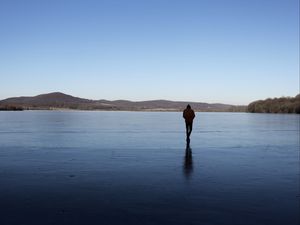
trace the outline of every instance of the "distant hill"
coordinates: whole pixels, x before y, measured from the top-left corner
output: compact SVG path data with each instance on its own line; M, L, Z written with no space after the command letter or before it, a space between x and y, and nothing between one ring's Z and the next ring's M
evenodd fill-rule
M298 96L293 97L289 97L273 98L274 99L268 98L269 99L255 101L249 104L247 108L248 113L249 112L256 113L295 113L300 114L300 94L296 95Z
M135 101L119 100L114 101L102 100L92 100L80 98L58 92L53 92L55 93L43 94L32 97L17 97L5 99L0 102L0 110L11 109L27 109L34 110L45 109L49 110L62 109L93 110L118 110L141 111L180 111L184 109L187 104L191 104L194 110L199 111L216 111L220 112L229 111L245 111L247 107L243 106L237 106L225 104L215 103L217 104L212 104L196 102L172 101L164 100L140 101L136 102Z

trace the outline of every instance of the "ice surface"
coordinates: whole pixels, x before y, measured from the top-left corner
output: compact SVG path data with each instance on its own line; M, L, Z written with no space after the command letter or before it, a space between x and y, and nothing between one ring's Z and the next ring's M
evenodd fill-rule
M185 149L185 126L181 113L153 112L97 112L75 111L24 111L20 112L0 112L0 224L136 224L186 224L273 224L298 224L299 194L299 115L252 114L242 113L196 113L191 140L191 151Z

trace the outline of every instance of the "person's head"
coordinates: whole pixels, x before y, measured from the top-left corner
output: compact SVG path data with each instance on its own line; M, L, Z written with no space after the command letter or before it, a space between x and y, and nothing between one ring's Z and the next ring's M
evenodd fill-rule
M186 108L189 109L191 109L191 106L188 104Z

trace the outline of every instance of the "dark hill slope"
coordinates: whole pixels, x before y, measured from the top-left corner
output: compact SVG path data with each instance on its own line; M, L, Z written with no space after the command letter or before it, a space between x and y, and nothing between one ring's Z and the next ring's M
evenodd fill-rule
M273 98L274 99L269 98L264 100L255 101L249 104L247 108L248 112L257 113L295 113L300 114L300 94L296 95L298 96L293 97L289 97Z
M83 103L91 101L89 100L80 98L69 95L59 92L52 92L54 93L44 94L39 95L32 97L18 97L10 98L0 101L0 103L17 104L30 104L43 105L61 103Z
M141 101L138 102L123 100L110 101L106 100L91 100L75 97L58 92L52 93L39 95L32 97L22 97L10 98L0 101L0 108L5 108L14 107L26 109L68 109L91 110L121 110L144 111L180 111L185 108L187 104L191 104L193 108L197 111L235 111L235 106L223 104L213 104L194 102L172 101L163 100Z

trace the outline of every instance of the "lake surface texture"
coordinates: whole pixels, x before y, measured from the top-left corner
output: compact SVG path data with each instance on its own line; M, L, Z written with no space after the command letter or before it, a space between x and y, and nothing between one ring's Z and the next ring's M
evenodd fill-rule
M24 111L22 112L0 112L0 225L6 225L91 224L170 225L180 224L185 225L237 225L298 225L299 218L299 115L252 114L242 113L196 113L191 141L191 153L186 155L185 136L185 125L181 113L135 112L38 111Z

